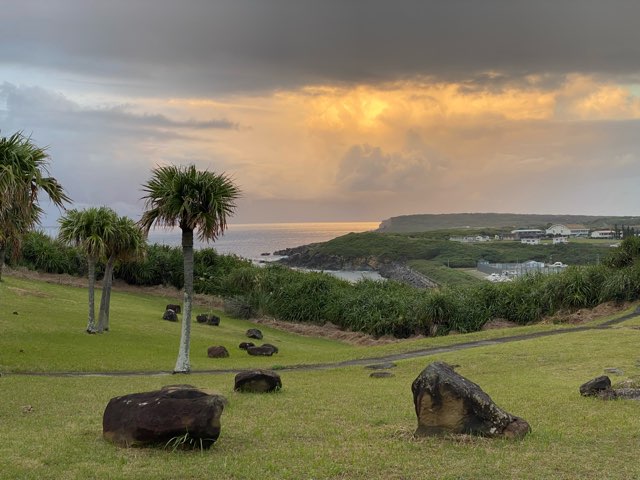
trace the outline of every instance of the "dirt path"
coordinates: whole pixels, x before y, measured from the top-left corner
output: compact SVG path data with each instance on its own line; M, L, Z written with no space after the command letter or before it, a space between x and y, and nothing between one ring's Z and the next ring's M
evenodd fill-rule
M406 352L362 359L358 359L327 363L294 365L281 367L278 371L306 371L335 369L356 366L365 366L440 354L486 346L496 345L545 337L593 330L606 329L640 315L640 305L634 312L605 322L594 326L578 326L564 329L511 336L493 339L467 342L441 347L432 347ZM120 372L26 372L4 375L25 376L64 377L114 377L137 376L160 376L173 375L171 371L124 371ZM248 369L208 369L204 370L192 370L190 374L217 374L238 373Z

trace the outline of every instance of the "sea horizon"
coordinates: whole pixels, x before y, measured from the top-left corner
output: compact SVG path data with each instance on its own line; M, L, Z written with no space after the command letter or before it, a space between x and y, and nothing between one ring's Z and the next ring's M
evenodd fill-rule
M278 259L272 255L276 251L308 244L327 241L351 232L360 232L376 230L379 226L381 221L367 222L363 221L355 222L297 222L229 223L228 227L220 237L212 242L203 242L197 239L197 231L194 240L195 249L212 248L222 254L234 254L255 262ZM148 243L175 246L181 246L181 236L179 227L156 227L149 230ZM58 226L43 226L39 228L52 237L57 235Z

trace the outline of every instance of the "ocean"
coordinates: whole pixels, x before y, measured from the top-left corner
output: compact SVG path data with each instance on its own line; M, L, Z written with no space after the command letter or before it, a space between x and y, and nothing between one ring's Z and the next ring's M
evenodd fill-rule
M324 242L351 232L361 232L374 230L378 228L380 222L328 222L312 223L303 223L236 224L230 224L224 234L214 242L204 243L194 238L195 248L214 248L218 253L227 254L234 254L251 260L255 263L262 263L276 260L282 257L272 255L276 251L317 242ZM151 230L149 234L149 242L174 246L181 246L181 234L179 228L165 229L156 228ZM357 281L364 278L378 280L382 278L377 272L347 271L328 271L330 274L349 281Z
M287 248L299 246L317 242L324 242L351 232L361 232L374 230L378 228L380 222L320 222L316 223L307 222L301 223L230 224L221 237L214 242L201 242L194 237L195 248L214 248L218 253L227 254L235 254L253 261L257 263L276 260L281 257L274 256L273 252ZM148 242L173 246L181 246L181 233L179 228L157 228L150 230ZM379 275L375 272L328 272L351 281L363 278L380 279ZM52 236L57 235L57 227L45 227L44 231Z

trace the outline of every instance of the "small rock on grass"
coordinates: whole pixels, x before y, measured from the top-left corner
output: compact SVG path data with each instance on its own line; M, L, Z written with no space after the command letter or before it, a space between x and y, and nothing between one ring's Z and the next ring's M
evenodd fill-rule
M395 374L392 373L387 371L375 371L377 372L372 372L369 376L369 377L374 378L384 378L395 377Z
M395 368L397 366L395 363L391 362L387 362L385 363L366 365L364 368L366 369L379 370Z

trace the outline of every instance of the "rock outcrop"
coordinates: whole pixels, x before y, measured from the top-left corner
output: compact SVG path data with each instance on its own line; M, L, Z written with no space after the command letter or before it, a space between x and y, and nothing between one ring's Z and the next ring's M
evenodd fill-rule
M234 390L242 392L263 393L271 392L282 388L282 384L280 376L276 373L270 370L253 370L255 371L241 372L235 376Z
M443 362L435 362L426 367L412 384L412 389L415 409L418 421L418 426L415 436L433 436L447 434L467 434L514 439L523 438L530 430L530 425L524 420L510 414L497 406L479 386L455 372L451 366Z
M220 420L226 401L224 397L207 393L190 385L165 386L161 390L127 395L111 398L103 414L103 435L105 439L122 446L165 445L172 440L184 438L183 446L191 446L195 448L209 448L219 437L221 426Z

